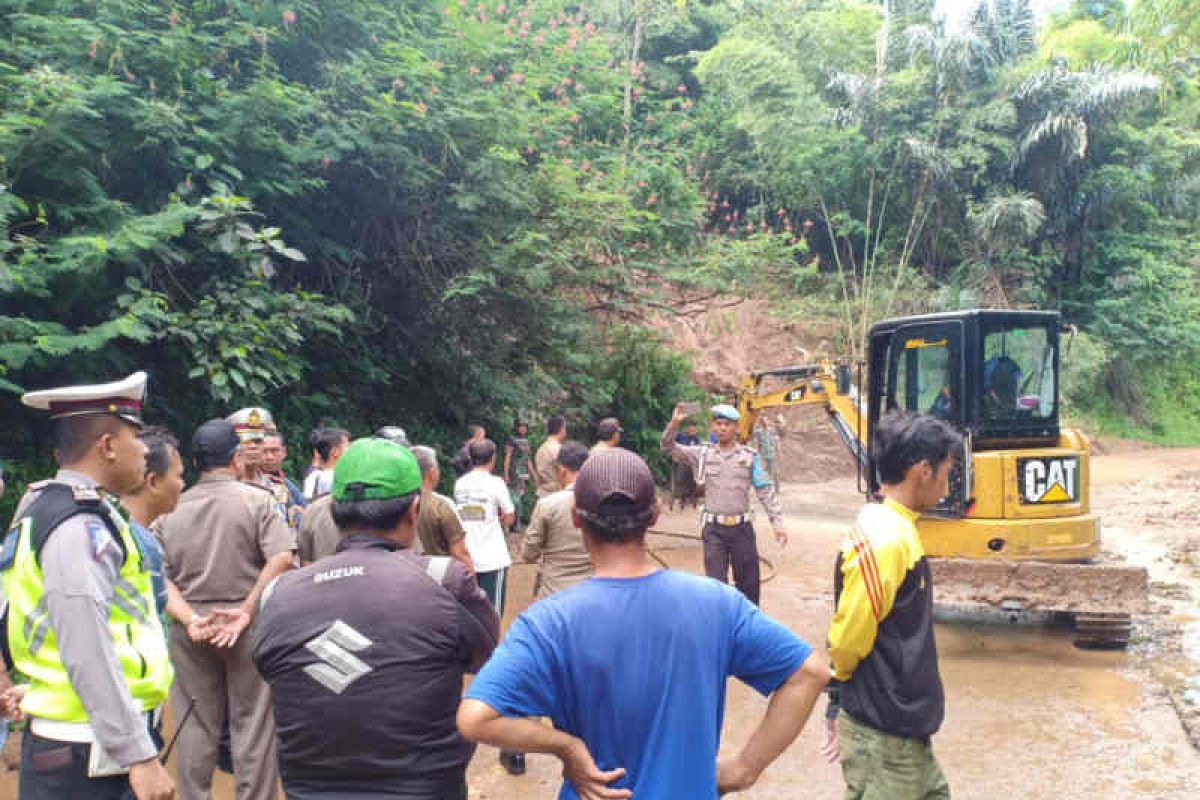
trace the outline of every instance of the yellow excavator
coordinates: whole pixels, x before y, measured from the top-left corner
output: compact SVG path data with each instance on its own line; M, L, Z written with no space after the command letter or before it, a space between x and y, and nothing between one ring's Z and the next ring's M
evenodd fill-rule
M952 473L950 493L919 521L918 529L933 568L938 605L951 608L995 607L1008 612L1042 612L1071 615L1077 646L1123 648L1130 640L1132 615L1146 611L1148 577L1144 568L1096 563L1101 551L1100 521L1089 508L1089 445L1081 432L1060 428L1059 375L1061 316L1055 311L972 310L886 320L871 326L865 361L845 359L755 373L744 378L737 392L741 441L750 439L761 411L792 406L821 405L857 463L860 490L870 498L880 490L871 456L872 433L882 414L895 410L929 413L952 423L964 436L964 454Z

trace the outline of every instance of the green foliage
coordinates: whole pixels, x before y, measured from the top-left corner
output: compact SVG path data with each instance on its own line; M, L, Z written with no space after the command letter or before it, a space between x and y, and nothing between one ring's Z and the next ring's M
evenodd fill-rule
M1029 0L982 2L962 29L947 30L931 17L928 3L855 0L763 0L753 3L610 2L591 7L565 0L414 3L365 0L160 4L124 0L0 0L0 403L17 419L16 392L28 387L109 377L141 366L152 371L151 412L184 433L204 418L252 401L270 406L295 435L320 422L346 423L357 433L395 422L450 450L467 420L506 430L512 420L566 408L579 428L608 413L621 415L641 451L648 453L675 395L689 395L685 367L640 327L682 292L769 292L797 313L839 317L846 351L858 349L869 323L886 315L986 304L1058 307L1092 336L1104 357L1105 392L1136 418L1156 402L1158 386L1122 398L1113 372L1169 352L1159 378L1188 376L1199 361L1196 222L1200 207L1200 100L1195 79L1196 1L1079 4L1036 35ZM44 430L17 426L0 437L0 450L30 459Z

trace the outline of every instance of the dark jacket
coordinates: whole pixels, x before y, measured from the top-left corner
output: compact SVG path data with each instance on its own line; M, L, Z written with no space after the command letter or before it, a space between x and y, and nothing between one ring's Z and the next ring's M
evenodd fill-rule
M455 723L464 673L476 671L489 657L498 639L499 619L473 580L454 559L420 556L372 534L344 538L337 553L311 566L282 576L266 595L255 629L254 661L271 687L283 783L288 791L387 792L432 776L465 769L474 747L459 736Z

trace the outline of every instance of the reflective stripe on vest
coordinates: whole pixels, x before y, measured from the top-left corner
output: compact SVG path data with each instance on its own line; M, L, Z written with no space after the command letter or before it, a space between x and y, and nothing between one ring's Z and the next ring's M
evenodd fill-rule
M13 562L0 576L9 605L7 635L15 668L28 678L29 687L21 708L32 717L67 722L87 722L87 712L75 691L60 657L56 635L50 623L44 591L44 577L33 546L32 519L26 517L12 534L17 537ZM161 622L154 611L153 588L149 571L144 568L137 542L125 520L109 506L108 513L119 529L126 556L116 581L108 615L108 627L125 682L138 706L145 712L163 704L174 676Z

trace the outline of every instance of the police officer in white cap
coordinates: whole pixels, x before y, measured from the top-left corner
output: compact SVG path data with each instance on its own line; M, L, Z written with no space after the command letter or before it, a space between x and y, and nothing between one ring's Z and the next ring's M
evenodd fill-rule
M706 575L726 583L731 565L736 586L753 603L758 604L760 595L760 574L757 542L750 509L749 493L753 490L766 511L780 546L786 545L788 538L775 488L761 457L753 448L738 443L736 437L739 412L728 404L713 406L711 428L716 437L716 444L684 445L677 442L675 436L678 427L688 416L684 403L679 403L661 439L661 449L675 461L691 464L698 484L705 487L705 505L703 513L703 543Z
M0 576L8 603L7 636L15 668L29 680L19 707L31 722L22 747L19 796L24 800L135 797L141 800L173 797L172 779L159 761L154 725L174 676L155 604L149 567L129 526L116 508L114 497L139 487L145 472L145 449L138 436L147 375L141 371L120 382L31 392L21 398L25 406L48 411L56 422L54 451L60 467L54 479L32 485L22 499L0 555Z

